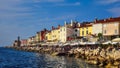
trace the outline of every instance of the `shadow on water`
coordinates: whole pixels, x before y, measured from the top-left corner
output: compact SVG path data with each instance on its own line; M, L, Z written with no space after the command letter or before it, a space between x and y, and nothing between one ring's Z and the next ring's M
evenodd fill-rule
M0 48L0 68L98 68L98 67L94 65L90 65L83 61L84 60L72 58L68 57L66 57L60 56L62 57L47 55L49 54L42 54L30 52L18 51L11 49L4 48Z

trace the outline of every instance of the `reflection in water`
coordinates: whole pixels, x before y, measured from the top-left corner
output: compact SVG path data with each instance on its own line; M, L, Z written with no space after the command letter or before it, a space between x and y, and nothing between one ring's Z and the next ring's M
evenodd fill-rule
M46 54L42 54L30 52L18 51L11 49L4 48L0 48L0 68L98 68L98 67L94 65L90 65L84 62L83 60L79 59L72 58L68 57L66 57L60 56L62 57L48 55Z

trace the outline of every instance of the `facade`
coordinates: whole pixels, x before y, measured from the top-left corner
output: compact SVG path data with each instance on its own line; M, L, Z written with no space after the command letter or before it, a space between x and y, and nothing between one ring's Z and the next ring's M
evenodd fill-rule
M45 36L48 30L45 29L41 31L40 34L40 40L41 42L45 41Z
M21 42L21 46L27 46L27 39L22 39Z
M53 42L59 42L60 38L60 25L56 28L52 27L51 34L52 34L51 38Z
M102 39L102 41L104 37L105 40L111 40L117 37L120 37L120 17L115 17L117 18L111 18L99 20L96 19L95 21L91 22L84 22L80 24L78 22L72 21L69 23L65 22L64 26L57 25L59 26L56 28L55 29L52 25L52 29L49 31L45 29L38 32L37 32L35 36L29 37L26 41L26 39L21 40L21 42L19 40L20 40L18 36L18 40L16 40L15 40L13 45L16 46L20 46L20 43L22 46L27 45L35 45L36 43L47 42L45 41L50 42L60 42L64 43L68 41L74 40L74 39L86 37L86 38L89 37L91 42L91 36L92 38L98 36L99 32L100 33L103 35Z
M44 30L37 32L35 36L35 42L37 43L44 42L46 40L46 36L45 38L47 32L49 31L45 29Z
M102 21L103 20L99 21L97 19L94 21L92 33L97 36L98 36L98 34L103 32L103 26Z
M45 36L46 38L47 43L48 42L52 42L52 36L51 31L48 31Z
M35 37L36 41L36 43L39 43L41 39L40 38L41 33L39 32L37 32Z
M105 40L111 40L115 38L120 36L120 18L108 18L110 19L105 19L103 23L103 35Z
M30 37L27 39L27 45L30 46L35 44L36 42L36 37L34 36Z
M13 46L17 47L21 46L21 43L19 35L17 39L17 40L14 41Z
M89 34L92 34L93 29L92 24L93 23L86 23L84 24L85 23L81 24L80 29L80 37L85 37Z
M77 28L72 29L74 30L74 34L75 38L80 37L80 28L79 27Z
M61 27L60 28L60 42L64 42L65 43L67 41L73 40L74 38L78 36L79 32L79 29L77 27L81 24L79 24L76 22L71 21L71 23L67 24L65 21L65 25Z

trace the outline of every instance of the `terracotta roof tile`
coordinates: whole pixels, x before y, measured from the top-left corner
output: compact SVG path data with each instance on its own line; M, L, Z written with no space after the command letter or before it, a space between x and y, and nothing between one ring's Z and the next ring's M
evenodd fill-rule
M94 24L101 23L108 23L113 22L120 21L120 17L115 17L117 18L111 18L99 20L95 20L94 23Z

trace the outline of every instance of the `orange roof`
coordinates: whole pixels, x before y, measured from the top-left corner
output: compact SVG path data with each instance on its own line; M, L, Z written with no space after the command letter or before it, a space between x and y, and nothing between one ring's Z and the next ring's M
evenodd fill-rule
M108 23L113 22L120 21L120 17L115 17L117 18L111 18L99 20L95 20L94 23L94 24L101 23Z

